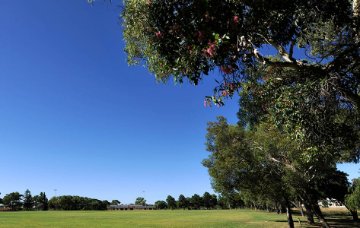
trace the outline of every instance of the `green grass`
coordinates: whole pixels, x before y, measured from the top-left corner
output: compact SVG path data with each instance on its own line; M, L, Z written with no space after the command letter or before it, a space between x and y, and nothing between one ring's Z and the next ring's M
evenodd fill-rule
M287 227L286 218L286 214L278 215L275 213L271 213L246 210L202 210L198 211L178 210L168 210L164 211L72 211L22 212L0 212L0 227L68 227L66 228L75 227L141 227L209 227ZM296 226L299 226L297 219L301 217L294 215ZM305 219L301 218L302 222Z

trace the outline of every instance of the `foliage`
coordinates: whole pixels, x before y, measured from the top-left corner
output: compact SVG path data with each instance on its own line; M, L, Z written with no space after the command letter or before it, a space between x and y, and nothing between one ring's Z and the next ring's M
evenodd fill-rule
M304 1L287 1L273 0L269 1L211 0L172 0L168 1L154 0L149 1L127 0L122 14L123 18L124 36L129 64L144 64L159 80L166 82L171 76L177 82L189 81L195 85L212 71L218 69L221 76L217 79L218 85L214 90L214 95L206 99L206 104L213 102L222 106L224 99L240 93L240 112L241 122L245 124L258 122L269 114L275 119L275 123L292 134L292 138L300 140L304 148L316 148L324 153L333 154L339 159L350 161L358 160L360 153L359 121L360 98L359 29L360 25L358 0L350 1L346 0Z
M142 197L137 197L135 201L135 205L141 205L145 206L146 204L146 200Z
M119 205L122 203L118 200L112 200L111 203L111 205Z
M101 201L97 199L94 199L86 197L76 196L67 195L63 196L53 197L49 200L49 208L56 210L105 210L107 209L107 205L106 201Z
M13 210L19 210L21 208L22 204L22 199L23 195L22 195L18 192L13 192L4 196L3 201L4 204Z
M40 210L44 210L44 211L48 210L49 206L48 203L48 199L45 193L46 192L40 192L40 194L39 195L35 195L33 198L34 204L36 209Z
M184 209L189 207L189 202L185 196L181 194L180 194L178 198L178 208L180 208Z
M207 209L211 209L215 208L215 207L217 204L217 196L213 194L212 196L210 193L206 192L203 194L202 200L203 198L203 206Z
M324 156L315 149L309 150L304 150L297 145L298 141L293 141L287 132L282 132L270 122L264 122L251 129L238 125L229 125L224 117L219 117L217 122L208 123L207 150L211 153L208 158L203 161L203 165L208 168L214 189L224 195L240 195L245 205L249 207L280 210L284 208L289 212L292 205L291 201L300 200L325 223L318 204L319 200L327 198L335 198L343 202L348 187L347 174L336 170L335 165L331 165L331 156ZM290 226L292 217L288 217Z
M172 209L176 209L177 207L176 201L175 198L170 195L168 195L166 199L166 201L168 208Z
M162 200L158 200L160 201L156 201L154 205L156 209L166 209L168 206L166 202Z
M190 199L190 205L192 209L200 209L203 205L203 201L202 197L197 194L194 194Z
M360 210L360 178L356 178L358 179L354 179L350 190L350 194L346 196L345 203L346 201L346 205L355 210Z
M24 194L23 199L24 199L23 202L23 207L25 210L29 210L32 209L33 205L33 198L29 189L27 189Z

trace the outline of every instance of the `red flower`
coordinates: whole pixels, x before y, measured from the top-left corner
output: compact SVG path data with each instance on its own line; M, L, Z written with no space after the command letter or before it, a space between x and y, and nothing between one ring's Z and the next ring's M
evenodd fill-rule
M236 14L233 18L233 22L236 24L240 23L239 22L239 16L236 16Z
M205 54L209 57L213 57L215 55L216 51L216 47L215 43L213 43L209 42L209 46L208 47L205 51Z
M158 39L162 38L162 34L161 31L157 31L155 34L157 38L160 38Z
M223 91L222 92L222 96L226 97L227 96L229 95L229 92L225 90Z

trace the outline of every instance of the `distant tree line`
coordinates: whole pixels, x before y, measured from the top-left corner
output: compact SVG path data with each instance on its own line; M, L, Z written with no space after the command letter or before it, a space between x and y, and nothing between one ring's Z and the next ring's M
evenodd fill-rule
M63 196L52 197L49 201L49 208L55 210L106 210L107 208L110 204L107 200L102 201L100 200L91 198L78 196L65 195Z
M28 188L22 195L18 192L12 192L6 195L2 198L0 198L0 203L2 206L1 210L9 210L13 211L26 210L41 210L45 211L50 209L55 210L106 210L111 203L107 201L103 201L86 197L76 196L64 196L52 197L49 201L44 191L37 195L33 196ZM120 202L116 200L111 202L113 203Z
M210 210L211 209L221 209L240 208L245 206L243 201L238 197L231 197L219 196L205 192L202 196L195 194L190 197L186 197L182 194L180 194L177 200L169 194L165 200L160 200L156 201L154 205L156 209L186 209L191 210L206 209Z
M209 210L218 209L228 209L249 208L259 210L275 211L279 213L285 212L286 208L280 203L260 197L257 193L243 192L235 192L223 193L218 195L205 192L202 196L195 194L190 197L185 197L182 193L178 196L177 200L169 194L165 200L159 200L155 202L154 207L159 210L168 209L198 210L203 209ZM0 199L0 204L4 206L2 209L15 211L24 210L83 210L107 210L110 205L119 205L122 203L118 200L113 200L110 202L106 200L101 200L85 197L68 195L52 197L49 201L44 191L37 195L33 196L28 188L23 194L16 192L11 192ZM360 177L354 180L344 197L347 206L356 212L360 207ZM147 205L145 197L137 197L135 201L135 205ZM293 206L302 208L301 204L297 204L294 200Z
M49 209L49 205L47 196L46 196L45 192L40 192L40 194L38 195L32 196L32 195L29 189L28 189L23 193L25 194L21 194L18 192L12 192L8 194L7 194L2 198L0 198L0 204L4 205L6 209L15 211L20 210L47 210Z

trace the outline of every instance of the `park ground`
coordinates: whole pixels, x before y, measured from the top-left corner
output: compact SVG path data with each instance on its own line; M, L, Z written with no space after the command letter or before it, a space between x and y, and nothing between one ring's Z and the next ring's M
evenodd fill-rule
M287 227L286 214L279 214L260 211L247 210L172 210L140 211L42 211L0 212L0 227L4 228L21 227L33 228L44 227L64 227L68 228L73 227L170 227L239 227ZM332 210L324 210L330 224L334 227L359 227L359 225L352 222L346 211ZM296 227L320 227L318 226L307 226L305 219L299 214L295 212L294 219Z

